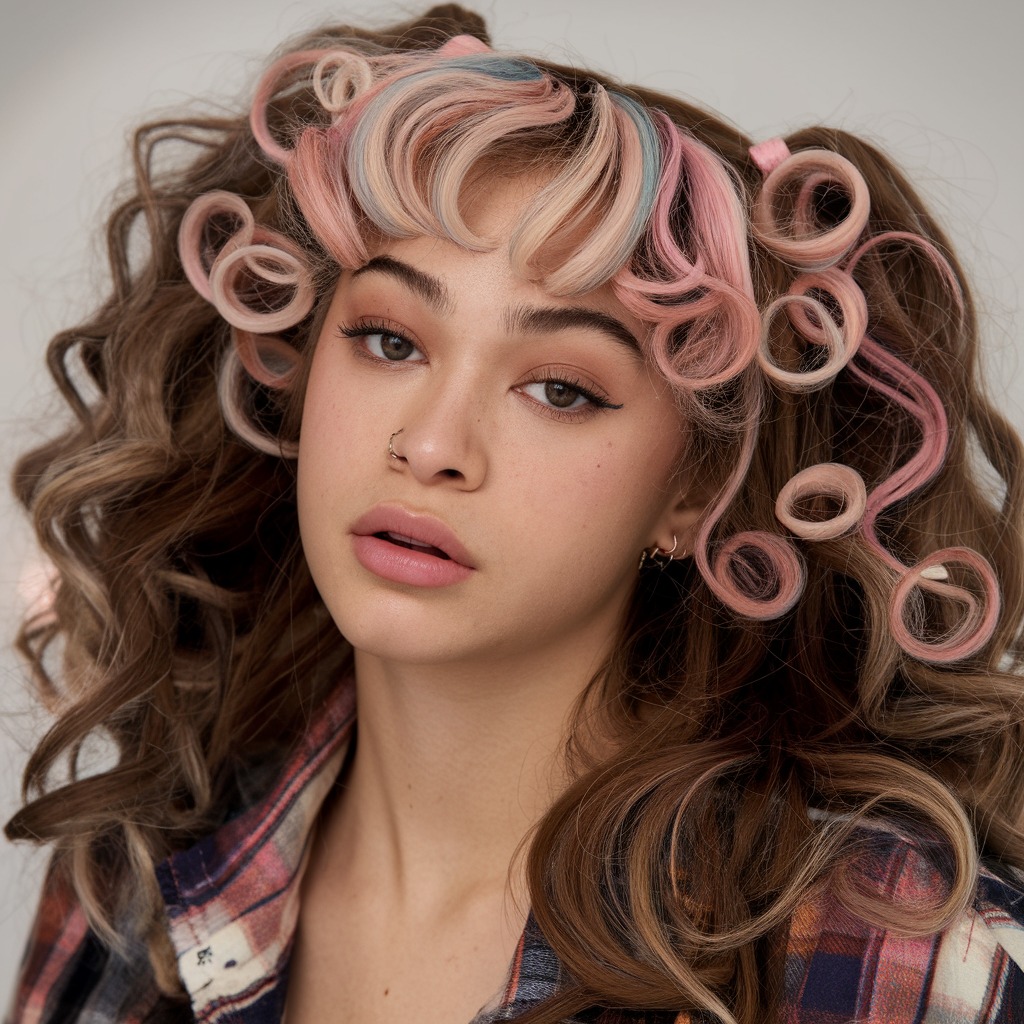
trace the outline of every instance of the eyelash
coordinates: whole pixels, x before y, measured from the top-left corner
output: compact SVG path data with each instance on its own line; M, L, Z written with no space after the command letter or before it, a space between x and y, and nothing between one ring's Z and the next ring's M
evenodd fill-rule
M588 404L575 409L561 409L533 400L545 414L563 421L576 422L605 409L622 409L622 404L616 404L579 379L562 371L541 367L528 379L517 387L523 387L530 384L553 383L565 386L586 399ZM400 332L379 321L364 321L354 325L338 325L338 335L356 342L374 335L383 335L399 339L418 349L417 344ZM377 363L391 363L398 364L409 360L391 360L383 359L371 352L364 346L353 346L359 356Z
M575 422L606 409L621 409L623 405L613 403L578 378L554 368L549 369L541 367L519 387L531 384L554 383L563 385L586 399L588 404L574 409L563 409L538 403L545 413L561 420Z
M353 341L357 341L375 335L381 335L399 339L419 349L416 343L400 332L379 321L363 321L354 325L339 325L338 330L339 335ZM361 356L377 362L391 363L397 365L408 360L391 360L383 359L371 352L364 346L353 346L356 352Z

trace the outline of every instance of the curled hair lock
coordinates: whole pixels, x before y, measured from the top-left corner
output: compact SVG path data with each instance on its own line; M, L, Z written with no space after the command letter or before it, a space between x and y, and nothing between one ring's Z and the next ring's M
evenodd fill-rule
M609 281L623 303L652 326L650 354L675 389L690 394L733 380L747 368L757 352L760 326L746 255L746 216L729 172L710 149L665 116L593 80L572 83L526 60L499 55L469 36L453 38L438 50L370 56L345 48L295 51L270 66L258 85L249 118L253 135L267 157L283 168L306 223L340 268L365 263L367 235L444 237L478 251L493 245L469 230L458 205L462 190L485 161L500 158L501 146L529 132L548 140L561 130L564 146L548 143L550 180L542 182L512 234L508 253L516 273L542 281L555 294L581 294ZM287 239L255 227L242 199L215 193L194 203L181 230L182 258L191 281L235 329L236 356L254 379L273 388L287 382L289 350L274 334L300 321L312 299L301 251ZM303 87L323 109L324 118L307 118L290 128L269 111ZM212 221L234 223L235 232L212 259L204 245ZM685 181L690 252L683 251L673 219Z
M247 204L239 197L219 190L201 197L191 204L180 225L178 244L184 270L194 289L211 303L232 328L233 348L222 363L219 392L227 422L239 435L259 449L272 454L283 454L286 448L254 430L241 410L240 368L258 383L275 390L289 386L299 365L297 351L275 333L299 323L311 310L316 293L302 252L294 242L279 233L257 226ZM226 223L234 230L218 249L207 238Z
M791 479L777 495L776 516L792 533L806 541L831 540L855 530L896 577L889 604L889 626L899 647L919 660L940 663L962 659L978 651L991 638L999 615L1000 593L992 567L981 554L959 545L934 552L908 567L882 544L875 527L880 512L920 490L942 467L948 441L947 419L941 400L927 380L866 333L868 313L865 295L851 274L864 253L880 245L896 243L918 247L939 272L958 306L960 298L957 282L946 260L932 243L909 232L885 232L867 239L854 249L867 222L869 203L867 185L850 161L821 149L790 154L781 139L751 149L751 156L767 177L754 205L752 219L759 242L800 272L784 295L767 306L758 361L767 378L783 390L802 391L826 386L842 369L904 410L919 425L920 447L902 466L868 492L861 475L847 465L828 463L807 467ZM824 364L806 371L781 369L768 351L771 318L783 307L794 330L809 346L823 346L828 352ZM928 641L914 634L921 622L921 597L926 594L959 608L957 624L942 637ZM822 229L814 206L824 191L838 188L843 197L839 205L846 216ZM799 515L799 506L816 498L836 506L833 516L810 522ZM951 581L954 566L970 571L982 584L980 596ZM791 208L786 218L779 212L788 203Z
M769 620L793 608L805 585L804 561L791 539L755 529L713 539L716 526L741 490L753 459L762 407L746 371L755 365L776 388L796 393L827 387L844 369L897 404L921 425L922 447L901 469L870 491L853 468L832 463L802 469L778 494L776 516L801 541L833 539L857 531L896 576L890 613L894 636L905 651L925 660L950 661L978 651L994 630L1000 596L989 563L958 548L918 566L906 566L880 543L874 526L880 512L924 485L942 465L947 430L941 404L926 381L867 335L868 303L851 270L864 253L881 242L920 246L957 294L953 276L938 250L919 237L889 232L861 241L871 209L866 182L851 161L821 148L793 153L778 139L750 151L766 177L748 216L732 176L720 157L666 116L594 81L571 82L526 60L497 54L473 37L452 38L439 50L368 55L343 47L292 52L272 65L259 82L250 116L252 134L268 158L282 167L305 222L340 268L365 263L370 235L440 237L479 251L494 245L468 228L459 205L463 190L510 139L547 138L548 173L526 207L508 245L514 270L566 296L610 283L616 298L650 327L643 346L692 417L706 416L741 440L739 463L703 518L694 549L696 565L715 595L740 616ZM296 352L278 333L301 322L315 302L312 278L299 245L279 233L259 227L242 198L215 192L194 202L181 225L180 246L188 279L233 327L233 353L225 360L220 392L230 426L265 452L281 448L249 427L244 413L245 374L268 388L288 387L299 362ZM759 243L796 272L786 292L760 311L755 298L746 246L750 227ZM952 633L932 642L913 635L921 594L951 602L965 611ZM290 128L269 117L271 107L303 87L324 113ZM781 360L772 350L782 315L806 352ZM978 597L951 579L946 563L977 573L985 591ZM726 385L739 390L730 408L705 409L702 396ZM799 512L807 501L822 504L834 512L812 522ZM678 224L679 209L686 210L685 238Z

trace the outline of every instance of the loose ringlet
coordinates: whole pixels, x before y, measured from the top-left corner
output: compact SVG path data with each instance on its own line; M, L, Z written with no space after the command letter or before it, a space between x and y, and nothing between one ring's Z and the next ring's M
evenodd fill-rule
M233 328L237 354L251 377L270 387L284 387L290 382L297 364L297 353L273 333L295 325L309 313L314 301L314 288L300 248L287 237L256 226L250 209L239 197L223 192L214 192L198 198L185 213L179 232L179 248L185 273L196 291L210 302ZM285 292L286 300L273 309L253 308L259 294L244 294L243 277L247 277ZM215 254L204 253L203 232L215 219L226 217L237 225L235 230Z
M352 773L352 750L383 724L365 699L367 658L494 669L475 701L482 750L496 729L542 773L514 854L487 860L513 903L531 909L527 939L554 987L510 985L496 1014L550 1024L583 1019L761 1024L778 1019L1024 1018L1010 918L1024 926L1024 758L1024 440L987 397L980 376L980 327L964 272L914 185L867 139L820 124L753 146L738 127L698 104L581 69L490 50L480 15L449 3L395 26L321 25L277 50L247 111L197 110L144 123L135 135L132 183L105 225L111 281L86 317L51 339L46 360L69 414L18 460L12 482L49 564L16 640L52 720L29 759L8 838L54 847L10 1019L88 1015L127 1021L191 1012L211 1024L280 1002L306 905L303 866ZM523 319L501 339L503 308L476 322L471 270L498 260L502 291L623 318L631 337L542 339L516 349ZM380 537L352 545L351 529L417 530L460 560L442 532L367 510L405 499L442 520L479 558L470 577L448 560L393 548L408 586L388 579ZM369 258L411 252L415 264L444 278L456 308L437 315L382 263L346 291ZM564 377L580 415L553 416L511 394ZM449 357L474 328L469 351L480 386L470 390ZM516 470L543 448L544 473L517 488ZM512 347L485 366L490 342ZM364 614L380 598L394 615Z
M512 233L508 251L515 272L559 295L582 294L608 282L618 300L649 328L640 343L679 397L685 415L731 432L740 447L734 471L704 514L694 545L694 561L712 591L740 616L774 618L792 609L804 588L804 561L790 538L755 529L719 537L717 526L744 486L756 445L762 406L748 372L755 367L775 388L796 393L825 388L847 371L896 402L921 423L927 467L917 457L870 492L854 470L834 463L804 468L777 496L777 519L804 541L833 539L857 530L902 584L894 589L893 632L904 649L936 662L962 657L984 645L994 626L999 597L988 563L958 559L982 577L984 597L976 599L933 564L918 573L899 562L878 540L874 526L878 513L923 485L942 464L944 419L924 380L869 339L867 301L851 270L875 244L919 244L944 275L953 275L930 243L895 234L863 238L871 204L864 178L850 161L823 148L790 153L783 140L769 140L750 152L765 176L748 221L758 242L795 270L789 289L758 310L747 255L748 218L732 177L721 159L664 115L592 80L572 82L525 59L500 55L471 37L456 37L437 50L371 56L342 47L291 53L269 68L258 87L250 117L252 132L267 158L283 167L304 220L340 269L364 264L369 237L439 237L480 252L495 244L471 231L460 210L463 194L504 152L535 134L555 159ZM314 301L311 271L294 241L258 226L241 198L214 192L192 204L181 226L180 247L188 279L233 327L234 354L224 362L221 393L228 422L237 433L266 452L283 449L247 424L244 373L269 389L288 387L298 364L297 353L280 334L308 316ZM911 635L913 592L956 603L965 613L953 636L932 643ZM304 85L321 107L324 119L271 127L270 106ZM737 401L716 406L713 396L725 386L739 387ZM813 507L837 510L811 522L799 509ZM685 209L686 238L679 238L679 209Z
M819 464L796 474L779 492L776 507L776 516L793 533L805 540L827 540L841 536L860 526L867 504L867 495L863 478L852 468L839 464ZM824 496L833 497L841 506L834 516L822 521L808 521L797 516L796 507L802 500Z
M757 362L776 387L794 392L825 387L843 369L906 411L919 424L920 448L899 469L868 492L860 475L850 467L833 463L810 466L793 477L778 494L775 516L795 535L807 541L832 540L856 529L895 578L888 619L895 640L906 652L922 660L940 663L962 659L979 650L991 637L998 619L1000 597L994 571L983 556L964 547L945 548L908 567L880 543L875 526L879 513L921 489L943 466L948 436L945 412L937 393L922 376L866 334L869 312L864 294L851 273L864 254L879 245L896 243L920 247L945 280L956 303L960 293L948 264L932 243L906 232L891 232L861 240L870 207L867 187L857 169L846 159L817 149L791 154L782 139L752 147L751 156L766 175L761 193L755 199L752 217L757 240L800 271L786 294L768 305ZM769 350L772 317L783 307L795 332L808 344L828 350L824 364L809 370L787 370L777 366ZM959 610L956 626L931 641L914 634L921 621L916 595L927 594ZM838 187L844 196L845 218L823 229L818 225L813 203L822 188ZM815 501L838 503L838 511L826 519L809 521L799 517L797 506ZM948 581L954 564L967 568L981 584L981 595ZM785 197L793 209L785 220L777 214ZM828 296L839 314L838 323L820 296Z
M807 150L785 156L768 174L753 205L751 219L757 238L781 258L802 269L819 270L833 265L853 248L867 224L870 208L868 188L859 171L844 157L822 150ZM846 215L834 226L821 228L815 212L815 194L823 188L837 186L849 201ZM788 219L781 219L781 209L787 205L791 208ZM797 186L794 194L787 194L785 186Z

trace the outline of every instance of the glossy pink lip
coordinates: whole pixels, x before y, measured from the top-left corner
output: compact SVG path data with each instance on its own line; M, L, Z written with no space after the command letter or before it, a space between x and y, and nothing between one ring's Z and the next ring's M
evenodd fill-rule
M400 506L378 505L360 517L352 527L353 549L359 562L369 571L389 581L424 587L448 586L468 578L476 568L472 558L450 529L443 522L429 515L410 512ZM433 552L400 545L380 536L388 534L437 549L447 558Z

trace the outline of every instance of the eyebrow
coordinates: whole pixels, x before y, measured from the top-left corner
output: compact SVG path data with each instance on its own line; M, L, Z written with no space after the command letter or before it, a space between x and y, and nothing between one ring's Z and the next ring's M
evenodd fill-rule
M636 338L625 325L609 314L583 306L555 307L537 307L522 305L508 310L504 317L504 327L510 333L523 333L536 334L580 329L600 332L629 349L634 355L641 356L642 352ZM383 255L373 258L352 273L353 279L369 271L393 276L418 295L440 315L451 315L454 311L454 302L442 281L391 256Z
M586 307L544 307L518 306L507 312L505 318L505 328L511 333L541 333L580 329L600 332L629 349L636 356L642 355L638 340L620 321L608 314Z
M353 279L365 273L372 272L387 274L397 279L418 295L440 315L451 315L454 310L454 305L446 288L440 280L390 256L382 255L373 258L352 273Z

